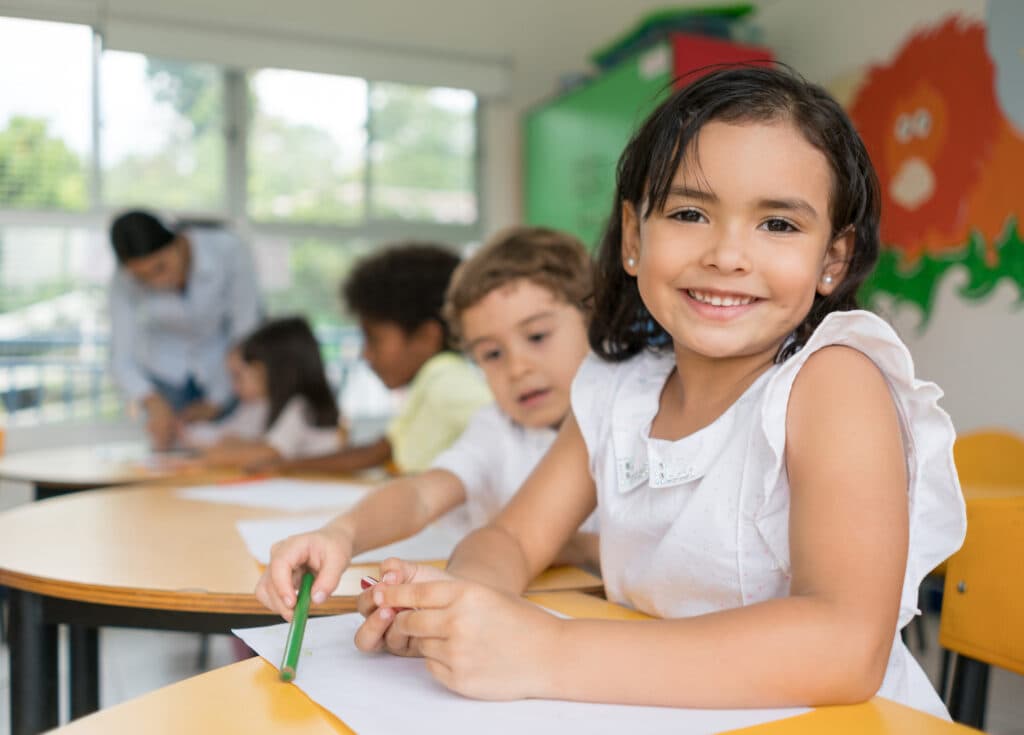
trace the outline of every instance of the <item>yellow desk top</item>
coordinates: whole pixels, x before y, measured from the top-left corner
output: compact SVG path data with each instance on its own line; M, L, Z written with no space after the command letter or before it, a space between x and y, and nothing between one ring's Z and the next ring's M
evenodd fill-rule
M349 735L353 732L342 722L307 698L297 687L284 685L279 681L275 667L260 658L254 658L194 677L81 719L55 731L61 735L126 735L144 731L150 735L175 735L186 732L196 735L227 735L234 733L253 735L289 735L294 732L312 735ZM804 715L737 731L745 735L878 735L964 735L977 731L945 721L881 698L860 705L819 708ZM644 615L580 593L562 592L530 595L533 601L572 616L613 619L645 619Z
M262 571L234 527L237 520L288 515L279 511L182 499L173 486L145 486L95 490L24 505L0 514L0 585L66 599L147 609L240 614L267 614L252 592ZM530 586L534 590L601 590L600 578L570 566L547 571ZM353 611L361 576L378 573L376 563L350 566L336 595L314 610L317 614Z

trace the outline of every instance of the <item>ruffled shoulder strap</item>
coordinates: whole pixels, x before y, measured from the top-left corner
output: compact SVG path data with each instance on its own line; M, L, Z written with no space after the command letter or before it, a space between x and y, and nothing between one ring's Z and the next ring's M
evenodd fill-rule
M768 462L764 480L764 496L757 516L759 529L775 555L788 569L788 484L785 473L786 416L791 389L798 373L808 358L821 348L832 345L844 345L858 350L871 359L886 379L898 411L907 462L910 535L907 566L904 581L899 620L902 628L917 612L917 589L923 577L959 548L966 533L966 512L952 454L955 431L949 416L937 403L944 393L933 383L916 379L911 354L889 324L870 312L858 310L828 314L802 349L779 367L768 383L762 408L761 424Z

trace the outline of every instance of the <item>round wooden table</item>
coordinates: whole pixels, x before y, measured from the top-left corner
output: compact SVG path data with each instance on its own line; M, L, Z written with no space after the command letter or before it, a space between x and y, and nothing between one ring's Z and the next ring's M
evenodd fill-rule
M182 681L82 719L58 730L54 735L127 735L145 731L149 735L176 735L185 732L195 735L352 735L345 723L306 697L298 687L281 683L276 668L261 658L253 658ZM860 705L818 708L809 713L734 732L734 735L817 735L822 732L837 735L966 735L977 732L878 697ZM643 619L647 616L590 596L569 591L528 595L536 603L574 617L604 619Z
M233 627L269 624L279 619L269 615L252 594L262 569L248 552L234 525L237 520L288 515L279 511L189 500L179 497L175 486L140 486L78 493L28 504L0 514L0 584L10 587L11 711L13 734L38 732L57 725L57 671L56 624L66 623L92 632L92 642L71 648L71 717L90 713L98 707L98 651L94 629L103 626L128 626L225 634ZM565 567L547 571L530 586L534 591L601 590L601 580L581 570ZM377 573L376 565L356 565L347 570L336 595L314 611L319 614L353 611L361 575Z
M172 466L160 467L159 462L160 454L153 454L145 441L135 441L9 453L0 457L0 479L28 482L34 486L37 500L72 491L151 481L175 475L177 471Z

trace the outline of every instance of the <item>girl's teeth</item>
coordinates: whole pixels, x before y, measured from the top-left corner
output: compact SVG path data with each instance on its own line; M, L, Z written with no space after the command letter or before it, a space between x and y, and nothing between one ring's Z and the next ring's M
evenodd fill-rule
M706 294L690 290L689 295L696 300L715 306L723 306L727 307L732 306L745 305L750 303L754 300L753 297L744 297L722 296Z

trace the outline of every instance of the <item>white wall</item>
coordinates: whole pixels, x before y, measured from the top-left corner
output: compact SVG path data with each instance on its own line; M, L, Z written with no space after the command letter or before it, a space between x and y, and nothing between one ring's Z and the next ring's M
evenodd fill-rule
M917 307L886 305L882 311L909 345L917 367L918 375L936 382L947 392L943 404L960 432L999 425L1024 433L1024 382L1021 378L1021 367L1024 363L1024 315L1016 301L1016 289L1005 283L983 301L968 302L955 292L967 280L964 271L953 268L941 283L929 323L924 327ZM911 31L933 23L953 12L983 20L986 2L980 0L860 0L856 2L809 2L805 0L777 0L763 5L759 18L768 44L786 62L814 81L827 85L850 76L859 67L888 60Z

